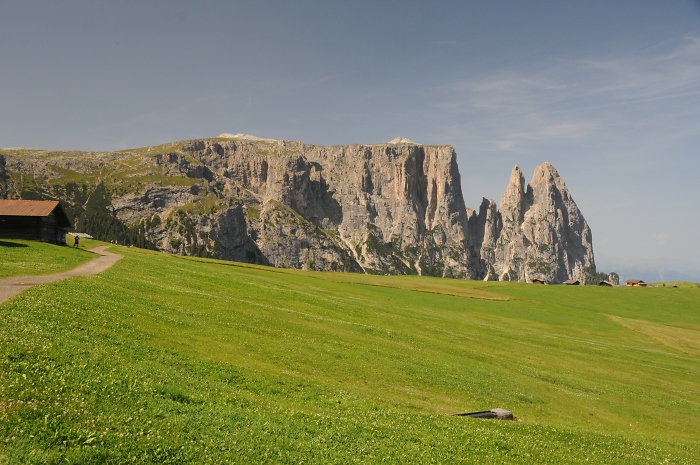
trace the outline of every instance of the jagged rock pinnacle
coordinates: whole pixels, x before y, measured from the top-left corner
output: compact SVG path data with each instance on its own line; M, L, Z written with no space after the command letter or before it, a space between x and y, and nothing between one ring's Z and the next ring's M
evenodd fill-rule
M475 248L480 248L481 262L474 267L480 278L529 282L536 278L554 283L574 279L585 282L595 269L591 233L589 228L558 172L551 163L543 163L535 169L531 182L525 187L524 176L517 165L513 169L508 186L501 200L500 210L496 212L486 203L482 204L479 214L470 219L470 226L477 227L469 235Z

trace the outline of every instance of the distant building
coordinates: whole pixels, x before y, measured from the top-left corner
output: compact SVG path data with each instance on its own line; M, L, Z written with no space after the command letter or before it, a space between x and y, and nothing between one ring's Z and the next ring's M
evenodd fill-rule
M543 279L536 278L532 280L532 284L536 284L543 285L548 283Z
M630 287L645 287L648 285L643 280L633 279L629 279L626 281L626 285Z
M18 200L0 200L0 238L9 238L33 240L56 243L65 243L65 236L68 230L74 229L70 221L58 201Z
M598 286L610 287L614 287L614 284L608 281L604 280L598 283Z
M564 281L564 284L567 285L580 285L580 281L578 280L569 279L569 280Z

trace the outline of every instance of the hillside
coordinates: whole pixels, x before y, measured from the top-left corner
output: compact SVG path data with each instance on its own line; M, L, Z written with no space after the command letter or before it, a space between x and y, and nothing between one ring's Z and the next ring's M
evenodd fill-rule
M700 363L700 289L569 287L442 279L413 276L380 276L288 270L200 258L182 257L133 248L112 247L126 257L101 274L32 288L0 306L0 462L18 463L223 463L324 463L375 462L452 463L695 463L700 455ZM454 417L450 414L495 407L512 409L519 421L501 422ZM0 246L0 262L14 261Z
M52 244L21 240L0 240L0 265L0 278L11 276L26 276L51 274L69 270L86 261L92 259L94 255L84 250L67 247L56 247Z
M557 171L548 163L541 164L529 185L516 165L500 206L486 200L478 212L465 207L455 150L450 146L426 146L400 138L388 143L339 146L317 146L296 141L260 139L252 136L223 134L219 138L200 139L107 153L14 149L0 149L0 197L60 199L80 229L96 237L174 253L299 269L450 277L474 279L525 281L539 278L558 283L570 278L589 281L595 272L591 231Z

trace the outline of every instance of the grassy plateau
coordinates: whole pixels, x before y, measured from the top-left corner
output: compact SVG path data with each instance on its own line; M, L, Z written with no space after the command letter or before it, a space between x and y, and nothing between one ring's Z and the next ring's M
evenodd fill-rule
M700 291L697 287L661 288L610 288L579 286L543 286L402 276L393 277L286 270L212 260L185 258L132 248L111 247L125 257L103 273L34 287L0 304L0 463L597 463L700 464ZM28 247L10 247L0 242L0 276L67 267L85 259L79 251L28 242ZM517 421L481 420L452 416L457 413L495 408L513 410ZM86 239L80 246L100 245Z

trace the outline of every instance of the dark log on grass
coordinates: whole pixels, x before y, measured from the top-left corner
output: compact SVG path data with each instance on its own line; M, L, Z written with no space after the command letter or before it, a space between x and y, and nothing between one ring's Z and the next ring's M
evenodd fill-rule
M463 413L456 414L456 416L464 416L473 418L492 419L494 418L504 420L513 420L513 416L512 412L504 409L498 408L491 409L493 410L482 411Z

